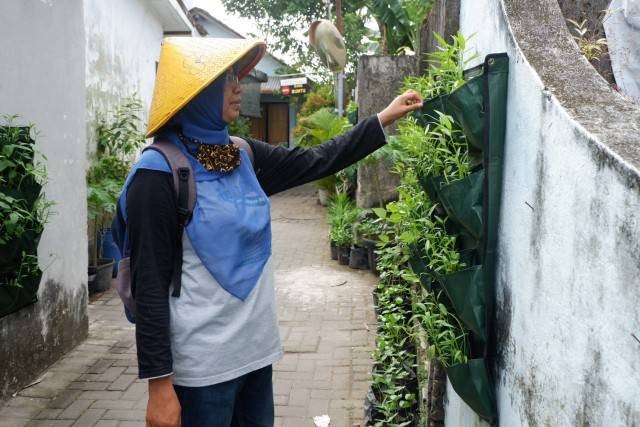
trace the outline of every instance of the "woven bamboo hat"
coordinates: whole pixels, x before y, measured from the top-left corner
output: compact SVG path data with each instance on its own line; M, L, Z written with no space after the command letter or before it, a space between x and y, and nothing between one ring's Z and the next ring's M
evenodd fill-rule
M193 98L211 83L233 66L238 70L238 78L243 79L262 58L266 51L266 45L263 41L255 39L231 39L209 38L175 37L168 37L163 40L157 72L153 96L149 114L149 118L146 136L151 137L172 117Z

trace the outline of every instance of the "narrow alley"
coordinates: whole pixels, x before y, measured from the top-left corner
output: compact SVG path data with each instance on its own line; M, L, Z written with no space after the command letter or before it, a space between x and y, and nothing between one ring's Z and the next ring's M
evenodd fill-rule
M377 279L369 272L350 269L330 260L324 209L317 204L314 188L308 185L272 197L272 221L280 327L285 356L274 368L274 390L276 426L314 426L313 416L330 415L332 427L350 427L362 425L364 399L368 388L371 369L371 353L375 335L375 317L372 304L372 291ZM136 351L133 326L126 321L119 298L113 290L91 299L89 307L90 323L89 338L54 365L33 384L20 392L0 408L0 426L94 426L107 427L144 426L147 391L147 382L137 380Z

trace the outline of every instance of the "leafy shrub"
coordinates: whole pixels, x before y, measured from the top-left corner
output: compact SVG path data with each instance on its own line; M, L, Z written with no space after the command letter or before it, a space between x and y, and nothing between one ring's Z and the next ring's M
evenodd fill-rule
M300 146L308 148L317 146L342 134L352 126L345 117L340 117L333 113L328 108L323 108L304 118L300 119L296 132L297 141ZM317 187L328 190L330 194L335 192L338 181L335 175L331 175L316 182ZM348 179L347 171L343 175L343 178Z
M327 208L328 216L328 220L330 227L329 238L339 246L350 246L353 242L353 226L358 216L359 210L346 193L338 192L330 198Z
M242 116L237 119L228 125L228 130L230 135L241 137L249 137L251 134L251 123L249 118L243 117Z
M0 285L21 287L23 280L38 278L41 274L38 264L37 251L38 242L49 216L53 203L47 200L41 190L47 181L47 172L44 164L39 159L32 136L33 126L17 127L13 124L17 116L3 116L4 125L0 127L0 255Z
M319 110L325 108L332 108L336 105L335 96L333 92L333 87L330 85L321 85L306 95L306 99L299 112L299 118L307 117Z
M134 97L130 97L124 101L122 105L104 115L98 116L96 131L97 139L97 147L95 155L87 172L87 203L89 220L93 222L96 231L108 223L115 212L118 197L133 163L133 158L145 141L145 134L141 131L142 123L140 116L143 106L140 100ZM95 263L98 257L97 241L92 248L92 262Z

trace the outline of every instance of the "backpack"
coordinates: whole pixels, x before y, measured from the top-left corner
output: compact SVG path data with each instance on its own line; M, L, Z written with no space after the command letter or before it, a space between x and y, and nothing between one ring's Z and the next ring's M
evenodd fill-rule
M172 297L179 297L181 289L182 257L182 240L184 229L190 220L196 203L196 188L193 171L190 162L178 147L169 140L156 140L142 151L154 150L162 154L169 166L173 176L173 181L178 203L177 211L178 217L178 236L176 244L177 254L181 255L175 257L171 283L173 287ZM127 226L120 208L120 200L118 200L116 216L113 221L112 228L115 241L121 256L118 266L116 289L124 305L126 317L131 323L135 323L135 300L131 282L129 237ZM254 156L251 147L245 140L237 137L230 137L232 142L237 146L246 151L253 166Z

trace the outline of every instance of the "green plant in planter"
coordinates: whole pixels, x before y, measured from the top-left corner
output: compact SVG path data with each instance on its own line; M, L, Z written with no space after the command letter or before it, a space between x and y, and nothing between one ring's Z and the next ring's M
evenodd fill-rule
M415 318L420 324L425 331L429 342L429 347L428 351L430 357L435 357L446 367L467 362L469 352L468 341L468 333L458 318L452 313L447 308L442 302L443 294L423 292L423 297L421 301L414 302L412 310Z
M416 376L415 372L416 358L412 340L411 312L408 303L410 296L410 289L407 283L401 280L390 279L382 281L376 289L378 313L379 330L373 355L374 365L372 387L377 402L375 406L379 416L375 426L402 425L412 425L415 419L413 409L417 402L415 390L416 386L415 380Z
M353 225L357 219L359 210L346 193L339 192L331 197L327 208L328 216L328 220L330 227L329 237L338 247L349 247L353 242Z
M296 129L297 141L300 146L308 148L317 146L342 134L352 126L347 119L336 115L328 108L323 108L306 117L300 118L299 123ZM316 181L317 187L326 191L330 194L335 193L338 182L335 174Z
M42 272L38 266L37 249L39 240L49 216L53 203L47 200L41 191L42 187L47 181L47 173L43 162L39 160L31 134L34 133L32 126L22 127L13 126L16 116L2 116L5 125L0 126L0 317L35 301Z
M463 133L456 126L452 117L438 112L437 121L430 123L424 128L418 124L414 118L403 119L399 124L399 134L397 138L404 149L404 155L396 165L397 172L402 176L409 170L413 171L418 177L442 177L446 183L468 176L471 169L467 143Z
M141 101L133 96L124 101L122 105L104 115L98 117L96 129L97 145L96 151L87 173L87 194L88 218L95 232L99 231L109 223L115 211L118 197L131 167L133 158L145 141L140 114L143 108ZM99 257L97 239L94 239L94 243L91 249L90 260L90 265L96 265Z
M451 37L451 43L448 42L438 34L435 34L439 45L437 51L427 54L427 61L429 64L429 68L426 74L421 76L410 76L405 79L403 89L401 90L414 89L426 99L436 98L441 95L450 93L462 86L465 82L465 78L464 71L468 68L469 64L476 59L476 55L468 55L467 43L468 39L460 33Z

